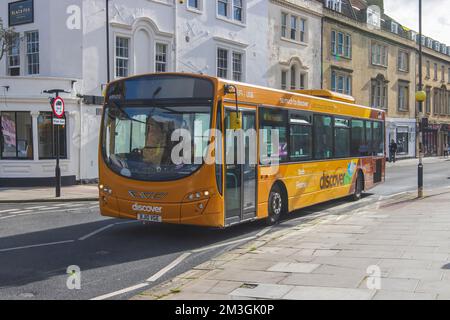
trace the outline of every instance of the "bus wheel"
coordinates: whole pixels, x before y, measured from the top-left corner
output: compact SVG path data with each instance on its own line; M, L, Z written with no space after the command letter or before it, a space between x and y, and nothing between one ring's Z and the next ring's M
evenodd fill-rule
M364 179L363 175L360 170L358 173L357 179L355 183L355 190L353 196L352 194L352 199L353 201L357 201L361 200L364 188Z
M273 225L279 222L280 219L282 214L286 211L286 207L285 202L283 198L283 194L279 186L275 185L272 189L269 196L268 207L269 205L269 215L267 221L268 225Z

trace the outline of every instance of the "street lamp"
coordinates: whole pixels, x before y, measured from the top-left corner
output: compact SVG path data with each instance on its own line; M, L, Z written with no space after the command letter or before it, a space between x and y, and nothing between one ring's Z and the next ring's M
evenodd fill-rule
M419 153L418 176L418 198L423 198L423 180L424 176L423 153L423 131L424 129L422 124L421 117L423 113L423 104L426 99L426 94L423 90L423 78L422 61L423 57L422 42L422 0L419 0L419 79L418 90L416 93L416 100L418 103L418 111L417 113L419 128L418 136L419 140Z
M111 78L110 71L110 39L109 20L109 1L111 0L105 0L106 2L106 41L107 69L107 83L109 83Z

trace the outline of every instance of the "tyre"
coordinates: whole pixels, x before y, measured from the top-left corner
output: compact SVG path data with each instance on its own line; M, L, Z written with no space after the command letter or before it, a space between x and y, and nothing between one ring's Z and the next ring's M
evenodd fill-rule
M287 211L287 205L280 187L276 184L272 189L269 196L268 205L268 209L269 215L267 221L268 225L273 225L279 222L282 215L283 214Z
M358 173L357 179L355 183L355 190L353 196L352 194L352 199L353 201L357 201L361 200L364 189L364 179L363 175L360 170Z

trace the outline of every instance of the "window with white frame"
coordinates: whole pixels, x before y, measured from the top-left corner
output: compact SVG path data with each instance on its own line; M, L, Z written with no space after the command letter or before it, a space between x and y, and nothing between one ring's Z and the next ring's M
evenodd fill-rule
M398 110L403 112L409 110L409 83L404 81L399 81L398 88Z
M378 77L376 78L371 81L371 108L387 109L388 105L387 104L387 99L388 87L387 82L384 77Z
M331 74L331 89L332 91L344 94L351 95L352 93L352 77L349 73L333 70Z
M287 90L287 84L288 72L286 70L282 70L281 73L281 89L283 90Z
M290 68L281 70L281 90L302 90L307 89L308 85L307 72L303 71L297 64L293 64ZM290 82L288 87L288 78Z
M367 10L367 22L368 24L377 28L380 28L381 24L381 12L380 14L379 10L375 10L374 8L370 7Z
M36 75L40 73L39 44L39 32L37 31L25 32L26 44L27 69L28 75Z
M244 65L245 53L236 50L221 48L217 48L217 76L221 78L228 79L231 77L232 80L241 82L245 80L244 78L245 76L244 69L245 63Z
M188 8L196 10L201 10L201 1L203 0L188 0L187 3Z
M409 72L409 55L407 52L400 50L399 49L398 58L398 70L404 72Z
M166 44L160 43L156 43L155 50L155 71L158 72L167 72L167 65L168 61L167 57L168 51L168 45Z
M243 54L239 52L232 52L232 56L233 76L233 80L241 82L244 79L242 78L243 72Z
M7 60L8 62L8 75L11 76L20 76L20 37L16 36L12 41L12 44L9 49L8 54Z
M397 34L399 33L399 26L396 22L392 21L391 24L391 32Z
M371 64L386 67L388 66L388 47L385 45L376 42L372 42L371 51Z
M330 9L338 12L342 12L342 0L327 0L326 3L326 7Z
M120 78L123 77L128 77L129 75L129 59L130 39L125 37L117 36L116 39L116 77Z
M226 18L235 21L243 23L245 19L244 20L245 12L245 8L246 0L217 0L217 12L218 16Z
M288 14L283 12L282 11L281 20L281 37L283 38L287 38L287 33L288 25L287 27L288 18Z
M228 50L226 49L218 48L217 51L217 77L227 79L228 77L228 68L229 70L228 63Z
M331 35L332 54L335 55L346 58L351 59L352 55L352 39L350 34L339 32L332 30Z
M303 18L288 13L282 12L281 21L281 37L290 40L304 43L307 42L307 20ZM287 25L289 21L289 26Z

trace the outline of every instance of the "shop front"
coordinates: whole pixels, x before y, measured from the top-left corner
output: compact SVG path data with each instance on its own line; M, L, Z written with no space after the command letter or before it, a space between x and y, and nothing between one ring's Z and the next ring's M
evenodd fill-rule
M388 118L386 122L386 145L389 146L393 139L397 144L397 158L414 158L416 154L416 123L415 119L402 119ZM389 147L387 148L387 156L389 156Z
M0 188L17 187L53 186L55 182L55 167L58 148L61 161L62 185L72 185L83 180L95 180L97 176L97 163L96 158L100 117L97 113L95 108L83 105L82 100L76 96L77 89L72 87L73 81L69 79L60 79L4 78L0 78L0 85L6 84L9 88L0 104ZM72 93L63 95L66 107L64 126L54 125L53 120L54 116L49 103L49 95L43 94L42 91L54 88L64 88ZM59 139L59 149L55 144Z

